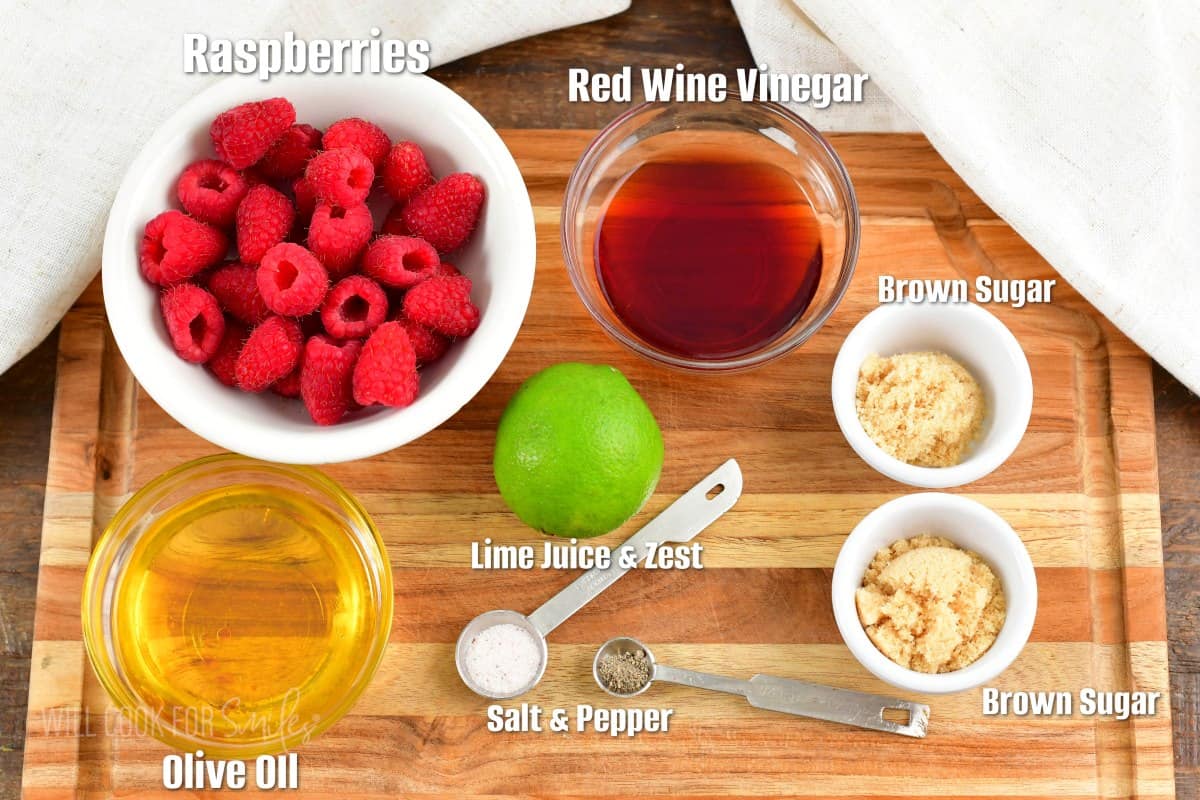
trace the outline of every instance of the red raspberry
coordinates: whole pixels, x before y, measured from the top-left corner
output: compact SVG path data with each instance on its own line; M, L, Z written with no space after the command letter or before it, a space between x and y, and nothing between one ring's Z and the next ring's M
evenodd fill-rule
M401 314L395 321L404 327L414 351L416 359L416 365L420 367L434 362L444 355L450 345L450 339L411 320Z
M301 347L301 352L296 366L291 373L275 382L270 388L272 392L280 396L290 398L299 398L301 389L300 383L303 366L305 349Z
M307 237L307 245L333 276L340 276L350 271L367 245L373 233L373 220L369 209L364 203L346 208L321 202L312 215Z
M188 279L222 259L228 247L227 239L219 230L189 217L176 210L169 210L158 215L147 223L139 252L140 267L144 276L152 283L165 286Z
M322 335L315 335L306 342L300 377L300 397L313 420L320 425L330 425L336 423L355 406L352 387L354 370L363 344L355 340L339 343L333 341Z
M376 171L380 170L389 151L391 144L389 137L380 127L360 118L347 118L338 121L329 126L325 134L323 143L324 149L352 148L364 154L371 162Z
M222 228L227 228L233 224L238 205L249 189L249 185L243 176L224 163L210 158L191 163L181 174L176 184L176 194L181 205L186 212L198 220Z
M309 159L322 148L322 133L308 124L297 124L291 126L275 143L258 164L258 168L265 177L276 180L292 179L301 175Z
M309 161L304 174L318 199L345 207L361 204L366 201L374 180L374 169L367 156L355 149L343 148L321 152ZM330 134L326 134L326 142Z
M310 183L303 177L299 177L292 184L292 188L297 220L306 223L312 218L317 201L316 195Z
M205 365L221 383L227 386L237 387L236 370L236 363L248 331L245 326L235 319L226 316L224 333L216 351Z
M257 286L256 275L257 267L234 261L226 263L213 271L207 281L207 289L212 293L223 310L234 318L247 325L257 325L271 313L262 298Z
M330 291L322 304L321 317L325 329L329 335L338 339L354 339L366 336L385 320L389 303L383 289L369 278L359 275L351 275L338 282Z
M230 109L217 116L210 127L210 135L219 157L236 169L243 169L257 162L265 156L272 146L295 123L295 110L291 103L283 98L274 98L262 101L249 102Z
M237 210L236 219L236 238L239 257L246 264L258 264L267 251L284 240L292 228L295 214L291 203L285 195L267 185L258 185L251 188Z
M160 296L160 307L166 327L176 353L185 360L194 363L203 363L209 360L216 352L221 342L225 327L225 321L215 298L208 292L194 284L182 283L169 288Z
M403 313L412 320L447 336L462 337L470 335L479 325L481 311L471 302L470 295L472 284L468 277L441 277L432 277L409 290L403 301Z
M396 201L403 202L434 183L434 179L423 152L414 142L403 141L397 143L388 153L383 166L382 179L385 190Z
M419 378L416 368L416 355L405 328L398 322L388 322L379 326L366 341L353 372L353 396L356 402L364 406L376 403L394 407L406 407L416 399L419 389Z
M263 157L296 120L296 109L282 97L273 97L268 100L245 103L218 114L208 132L217 151L217 157L235 169L244 169Z
M425 239L441 253L453 252L464 244L476 227L484 197L484 186L475 176L465 173L456 173L445 178L418 194L409 201L402 212L404 223L412 234Z
M381 235L409 236L410 234L403 220L403 213L404 203L398 202L393 205L386 215L380 231Z
M370 244L363 259L362 270L365 274L388 286L399 288L411 287L431 276L438 267L439 261L437 253L429 243L419 238L403 236L381 236Z
M435 275L446 277L452 277L459 276L463 273L452 264L448 262L442 261L434 272Z
M291 372L296 366L302 345L300 326L295 320L279 316L270 316L251 331L236 361L236 376L238 387L249 392L261 392Z
M317 309L323 300L328 288L328 274L317 258L302 246L290 243L280 243L269 250L263 257L256 274L258 288L268 308L277 314L295 317L301 317Z

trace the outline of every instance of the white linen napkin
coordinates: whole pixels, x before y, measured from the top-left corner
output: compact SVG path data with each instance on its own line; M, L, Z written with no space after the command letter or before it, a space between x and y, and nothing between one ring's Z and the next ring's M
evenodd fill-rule
M520 38L605 17L627 9L630 0L506 0L445 0L428 4L378 0L332 3L315 0L260 0L256 2L143 2L73 4L68 8L35 0L6 2L0 34L0 100L9 133L9 148L0 159L0 370L5 371L47 335L96 273L107 212L126 168L142 144L177 107L220 76L185 75L182 70L182 34L203 33L215 38L280 38L288 30L300 38L369 38L371 27L381 28L383 38L428 39L434 65Z
M964 3L952 0L887 3L851 0L733 0L755 58L778 70L852 71L855 63L907 114L966 182L1099 310L1193 391L1200 391L1200 147L1200 5L1191 0L1065 0L1053 3ZM796 109L820 127L842 130L888 130L887 103L873 102L829 111ZM818 28L842 53L832 55L817 35Z

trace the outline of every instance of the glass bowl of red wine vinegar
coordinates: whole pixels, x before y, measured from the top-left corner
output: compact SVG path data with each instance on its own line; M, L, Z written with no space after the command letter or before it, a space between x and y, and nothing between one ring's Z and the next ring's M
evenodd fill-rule
M778 104L732 102L723 104L647 103L622 114L604 129L584 152L568 183L562 214L562 244L569 275L584 305L609 335L639 354L666 365L690 371L736 371L758 366L801 345L820 328L841 300L851 280L858 252L860 221L854 191L842 161L824 137L805 121Z

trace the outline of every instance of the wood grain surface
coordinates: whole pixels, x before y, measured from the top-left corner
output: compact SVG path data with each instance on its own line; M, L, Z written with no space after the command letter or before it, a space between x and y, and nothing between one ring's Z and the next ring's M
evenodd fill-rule
M707 0L637 0L627 13L610 19L514 43L441 67L432 74L465 96L496 125L506 127L598 127L624 108L614 104L570 104L565 101L566 68L581 65L613 69L628 63L661 67L681 60L695 70L728 71L753 62L732 11L726 3ZM0 798L14 798L20 793L36 583L58 337L57 333L0 378L0 520L5 539L0 564ZM1176 776L1179 797L1200 797L1200 602L1200 400L1157 365L1153 376L1167 596Z
M668 663L743 675L763 672L892 694L854 662L832 625L828 578L843 537L871 508L908 490L872 472L851 450L837 430L827 392L836 349L855 322L875 305L874 277L883 272L931 277L1048 277L1048 266L968 190L919 136L838 136L834 141L855 182L863 212L863 245L852 290L821 332L797 352L751 373L717 378L673 373L640 360L604 336L575 297L557 251L558 212L567 174L592 134L585 131L504 131L531 190L540 247L534 300L513 350L485 389L446 425L418 441L377 458L325 468L362 500L382 531L395 572L395 622L382 669L351 714L301 751L304 795L488 797L673 795L740 796L961 796L1173 798L1170 713L1123 723L1086 718L984 718L978 690L934 699L930 737L919 742L755 710L731 698L664 686L630 704L610 702L591 682L588 665L599 643L616 634L642 637ZM489 607L534 608L571 577L539 571L483 574L468 569L470 542L487 534L499 543L536 543L540 538L506 510L495 490L490 463L494 427L510 395L531 372L565 358L610 363L624 371L654 409L664 430L667 456L661 487L637 521L602 541L616 543L727 456L740 460L747 489L738 506L703 534L707 568L701 572L636 571L553 633L547 678L523 699L549 708L585 704L675 708L671 733L619 739L597 734L493 734L486 731L485 702L461 686L453 667L452 644L465 621ZM1023 537L1034 560L1043 597L1031 641L1019 659L994 685L1001 689L1169 689L1150 365L1147 358L1066 287L1052 305L994 309L1021 341L1034 372L1035 404L1029 431L1007 464L963 491L998 510ZM169 467L214 448L177 425L137 388L107 335L98 293L93 287L63 323L43 535L24 771L26 796L170 796L160 788L163 746L125 726L93 678L80 644L79 594L90 545L110 514L129 493Z

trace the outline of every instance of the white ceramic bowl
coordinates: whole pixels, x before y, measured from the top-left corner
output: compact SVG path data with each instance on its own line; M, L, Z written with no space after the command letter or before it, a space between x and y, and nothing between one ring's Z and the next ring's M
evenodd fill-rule
M1013 662L1028 640L1037 610L1037 586L1033 564L1021 540L1005 520L986 506L964 497L942 493L919 493L889 501L867 515L848 536L837 557L832 582L832 600L835 619L844 641L858 661L875 676L896 687L925 694L944 694L966 690L993 680ZM855 594L874 555L895 541L923 534L942 536L965 549L977 553L992 568L1002 583L1007 608L1006 619L995 642L977 661L960 670L936 674L921 673L901 666L883 655L870 640L858 617Z
M440 425L470 400L493 375L515 339L531 295L535 264L535 233L532 209L524 181L509 151L490 124L461 97L428 77L412 75L300 75L279 77L267 83L239 76L219 82L184 105L148 140L120 186L109 217L103 252L103 289L109 321L117 343L133 374L153 399L178 422L216 445L259 459L289 463L325 463L368 457L410 442ZM184 362L173 353L158 307L158 291L139 274L138 247L146 222L166 208L178 208L173 189L178 175L189 162L214 155L207 131L216 114L239 103L283 95L295 104L298 120L322 128L343 117L363 116L381 125L393 139L410 139L421 144L436 176L464 170L480 176L488 192L479 226L468 245L450 259L474 282L473 299L482 311L480 327L472 336L456 343L442 360L422 370L421 393L414 404L404 409L368 408L331 427L314 425L300 403L267 393L251 395L223 386L202 367Z
M832 373L832 400L837 421L850 446L873 468L896 481L924 488L949 488L976 481L999 467L1015 450L1025 432L1032 411L1033 389L1028 361L1018 341L1000 320L976 304L898 304L881 306L861 319L842 344ZM962 363L978 381L985 395L986 414L979 439L975 442L962 463L949 467L926 467L911 465L885 452L870 438L859 421L856 405L856 387L862 363L871 355L887 356L918 351L942 351Z

